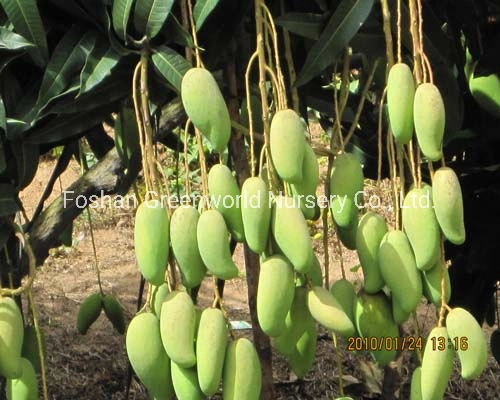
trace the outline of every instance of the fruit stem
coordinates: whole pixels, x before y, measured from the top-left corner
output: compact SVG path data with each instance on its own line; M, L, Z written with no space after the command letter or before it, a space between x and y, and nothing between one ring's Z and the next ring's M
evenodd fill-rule
M388 0L381 0L382 11L383 17L383 29L385 38L386 46L387 70L389 70L394 63L393 44L392 34L391 29L391 15L388 3ZM399 33L400 27L398 24L398 63L400 60L400 35ZM398 17L400 16L398 13Z
M340 396L344 397L343 376L342 356L338 345L336 333L332 331L332 338L335 351L337 360L338 372L339 376L338 381L339 379L339 392Z
M292 51L290 37L289 33L287 29L283 28L283 39L285 47L285 55L287 63L290 81L291 82L296 82L296 73L293 61ZM291 88L291 92L293 108L299 114L299 104L298 89L294 84ZM284 0L280 0L281 11L283 15L285 12L285 4Z

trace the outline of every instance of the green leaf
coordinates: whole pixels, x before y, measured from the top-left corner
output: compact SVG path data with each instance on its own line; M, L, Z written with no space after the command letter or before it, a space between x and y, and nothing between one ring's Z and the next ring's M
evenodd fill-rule
M186 30L184 28L178 20L173 14L170 14L163 30L163 34L167 39L169 43L173 42L183 47L194 47L194 43L191 34Z
M121 56L111 47L102 43L98 43L98 44L89 55L87 58L86 63L81 73L81 78L80 91L78 95L79 96L91 90L102 82L106 78L110 75L114 67L117 65L121 58Z
M112 21L113 27L118 37L126 43L127 41L127 34L126 32L132 6L134 0L114 0L112 10Z
M28 49L34 47L34 44L27 41L24 37L13 32L3 27L0 27L0 51L6 51L4 50L13 51L20 51Z
M326 68L334 63L339 53L346 47L368 16L373 6L374 0L343 0L337 8L327 24L320 37L308 53L306 60L295 84L297 87L306 83L319 74Z
M202 26L206 19L217 5L219 2L219 0L197 0L193 11L193 15L195 22L197 32Z
M152 57L153 64L157 72L168 82L174 86L179 93L180 93L181 84L183 76L192 66L187 62L185 58L170 48L165 46L159 46L155 51Z
M325 17L324 15L309 13L291 12L283 15L276 19L275 23L280 26L286 29L290 32L314 40L318 40L325 25Z
M38 167L39 153L38 146L29 144L22 142L13 143L16 149L14 156L17 168L16 168L18 177L16 189L21 190L28 186L34 177Z
M40 66L45 66L48 60L48 50L45 31L42 22L37 5L37 0L0 0L0 4L3 8L13 26L15 31L22 36L28 41L38 46L29 52L35 63Z
M0 183L0 217L9 216L14 214L19 211L19 208L17 200L17 194L12 184L4 183Z
M174 0L141 0L136 3L134 14L134 25L139 33L146 36L149 39L154 38L160 31L170 12L174 2Z

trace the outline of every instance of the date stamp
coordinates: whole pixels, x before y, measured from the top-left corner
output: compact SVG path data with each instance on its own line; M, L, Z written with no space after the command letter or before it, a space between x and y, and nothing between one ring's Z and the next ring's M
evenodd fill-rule
M389 351L395 350L400 351L408 350L409 351L422 350L423 338L419 336L398 337L383 336L379 337L348 337L347 351L380 351L384 350Z

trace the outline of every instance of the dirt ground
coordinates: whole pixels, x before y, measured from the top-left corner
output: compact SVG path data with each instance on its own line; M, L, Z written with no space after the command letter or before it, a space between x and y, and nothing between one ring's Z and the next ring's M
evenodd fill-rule
M34 294L38 309L40 324L46 336L48 390L50 399L124 399L127 373L127 360L124 346L126 338L116 333L103 314L84 336L76 331L76 315L78 307L85 297L98 289L89 227L86 218L82 216L75 223L72 246L55 249L40 269L34 285ZM113 293L118 297L125 310L127 323L133 317L136 307L140 275L135 263L133 244L133 210L99 210L92 210L92 219L103 288L106 293ZM274 354L274 365L277 399L332 399L339 395L338 390L339 369L331 339L326 332L320 330L316 360L310 373L300 381L290 371L285 360L278 355ZM341 342L342 375L346 393L357 399L380 399L380 384L383 371L378 369L367 354L356 354L346 351L345 342ZM490 354L487 368L479 379L467 383L460 378L458 360L456 360L453 376L447 390L446 399L499 399L500 393L497 383L500 367ZM246 288L244 277L227 282L224 294L225 302L231 319L249 321ZM30 216L55 163L49 160L41 163L34 181L22 199ZM400 399L409 399L409 380L416 363L416 356L406 352L400 357L401 389ZM355 268L358 263L355 253L343 249L343 256L348 279L360 283L361 270ZM422 303L418 310L422 333L426 335L435 321L434 307ZM330 281L340 277L339 253L334 241L330 239ZM207 278L200 291L200 307L207 306L212 300L212 280ZM79 176L77 164L72 164L62 178L61 187L65 188ZM315 235L314 246L321 260L323 256L321 245L321 221L310 228ZM133 381L128 399L146 399L145 392L137 382ZM236 263L243 269L242 251L238 248L235 254ZM412 322L407 322L404 327L406 333L413 332ZM493 329L485 327L485 334L489 335ZM249 335L249 331L240 331L241 335ZM60 192L56 185L54 197Z

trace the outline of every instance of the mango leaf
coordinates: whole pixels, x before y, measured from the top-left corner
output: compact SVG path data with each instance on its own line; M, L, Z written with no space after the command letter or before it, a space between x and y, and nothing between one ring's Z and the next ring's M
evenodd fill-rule
M193 11L193 15L195 22L197 32L202 26L206 19L217 5L219 2L219 0L197 0Z
M78 95L79 96L91 90L96 86L101 83L104 79L110 75L113 69L118 63L121 57L113 48L106 44L106 46L100 41L87 58L86 63L81 73L80 80L80 91Z
M368 16L373 6L374 0L343 0L337 8L328 22L319 39L310 50L308 54L303 67L295 83L297 87L306 83L319 74L326 68L334 63L340 52L346 47Z
M134 14L134 25L136 29L141 35L145 35L149 39L154 38L160 31L170 12L174 2L174 0L141 0L136 3Z
M275 23L293 33L309 39L318 40L325 25L325 15L309 13L291 12L283 15L276 19Z
M191 34L187 31L184 28L173 14L170 14L165 25L163 29L163 34L167 39L170 44L172 42L184 47L194 47L194 43Z
M43 25L38 9L36 0L0 0L0 4L3 8L9 20L14 25L14 30L28 41L38 46L29 51L30 54L36 64L43 67L48 62L48 50L45 31Z
M16 119L11 118L7 118L6 120L7 124L6 131L6 136L9 141L14 141L18 140L22 137L22 133L29 128L29 124L24 121Z
M170 48L165 46L159 46L154 51L152 59L155 70L180 93L181 84L183 76L191 67L184 57Z
M39 151L38 146L29 144L22 142L17 142L12 144L16 149L14 156L17 168L16 169L18 175L17 180L17 190L21 190L27 186L32 181L38 167Z
M15 190L13 185L8 183L0 183L0 217L12 215L16 213L19 209L17 198L17 194ZM6 229L2 229L2 232L7 231ZM2 235L2 240L4 239Z
M114 30L119 38L123 40L127 44L127 34L126 32L132 6L134 0L114 0L112 10L112 22Z
M34 44L27 41L24 37L13 32L3 27L0 27L0 52L7 51L20 51L28 49L34 47Z

